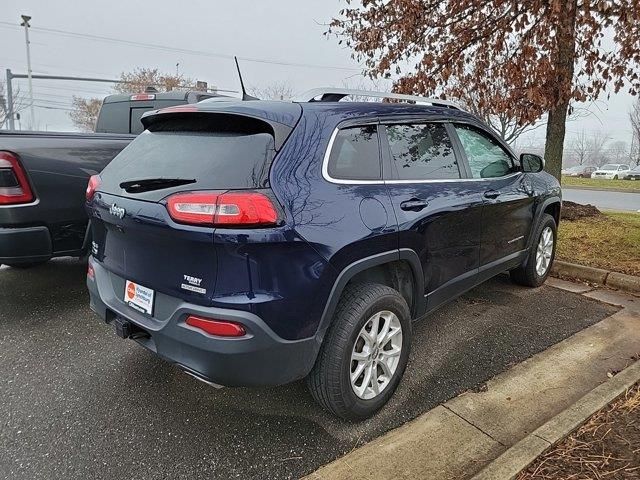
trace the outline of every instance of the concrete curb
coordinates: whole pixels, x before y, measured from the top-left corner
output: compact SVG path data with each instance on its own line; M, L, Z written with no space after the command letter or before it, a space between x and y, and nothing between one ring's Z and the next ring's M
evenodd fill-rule
M634 293L640 293L640 277L598 268L576 264L559 260L555 260L552 266L551 273L557 276L575 278L581 280L590 282Z
M525 469L547 450L565 438L571 433L577 429L595 413L612 402L640 381L640 360L636 362L611 379L592 390L574 404L557 415L523 439L514 445L493 461L471 480L511 480L516 478L519 473Z

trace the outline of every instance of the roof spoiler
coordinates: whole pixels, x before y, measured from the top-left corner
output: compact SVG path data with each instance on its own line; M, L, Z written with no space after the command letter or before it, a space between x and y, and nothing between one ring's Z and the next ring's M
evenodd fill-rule
M195 104L187 104L168 107L162 109L145 112L141 118L144 128L152 130L163 129L183 131L245 131L246 126L251 126L251 130L257 133L268 132L273 135L275 149L279 150L293 129L292 126L237 110L219 109L201 109Z

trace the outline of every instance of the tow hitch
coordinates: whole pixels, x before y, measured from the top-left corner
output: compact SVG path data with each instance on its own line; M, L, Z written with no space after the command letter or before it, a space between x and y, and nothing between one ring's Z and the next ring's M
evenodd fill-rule
M124 339L133 338L143 336L148 336L148 333L143 330L132 323L126 320L119 317L116 317L113 322L115 327L115 331L118 336Z

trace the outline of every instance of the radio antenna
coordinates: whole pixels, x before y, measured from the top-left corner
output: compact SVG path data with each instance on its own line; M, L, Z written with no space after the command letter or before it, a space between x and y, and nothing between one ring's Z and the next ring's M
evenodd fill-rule
M242 92L242 99L243 101L252 100L259 100L259 99L255 97L250 95L246 92L242 76L239 65L238 60L236 56L234 56L234 58L239 78Z

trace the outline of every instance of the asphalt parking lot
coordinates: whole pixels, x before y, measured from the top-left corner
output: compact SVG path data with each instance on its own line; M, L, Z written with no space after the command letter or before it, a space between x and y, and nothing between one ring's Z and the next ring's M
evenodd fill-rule
M301 382L277 388L215 390L185 375L130 341L122 341L90 312L84 285L86 265L74 260L59 260L28 271L0 267L0 478L13 479L103 478L107 479L184 478L295 478L312 471L344 453L464 391L478 388L492 376L613 313L615 309L583 297L547 287L532 290L512 285L505 275L475 289L416 325L412 357L404 379L390 404L374 418L359 424L344 423L319 410Z

